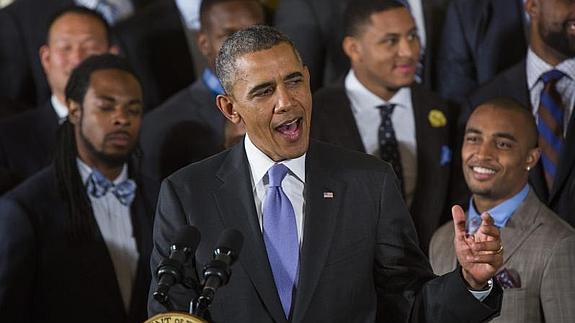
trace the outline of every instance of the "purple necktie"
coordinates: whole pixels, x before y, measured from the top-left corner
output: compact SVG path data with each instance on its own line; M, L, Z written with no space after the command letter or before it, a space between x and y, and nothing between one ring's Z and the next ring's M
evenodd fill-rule
M296 284L299 264L299 246L295 216L293 206L281 187L281 183L289 170L284 164L276 164L268 170L269 185L263 206L263 232L264 240L275 283L286 318L289 317L293 290Z

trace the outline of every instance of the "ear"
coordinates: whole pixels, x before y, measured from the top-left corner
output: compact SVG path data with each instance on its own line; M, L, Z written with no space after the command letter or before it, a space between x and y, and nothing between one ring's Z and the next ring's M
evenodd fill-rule
M200 51L204 57L209 57L210 53L209 39L206 33L206 31L202 30L200 30L197 35L197 39L198 47Z
M233 101L231 97L227 95L218 95L216 98L216 102L219 109L226 118L235 124L239 124L242 120L241 116L238 113L235 108Z
M535 166L539 160L541 153L540 147L539 149L538 147L530 150L529 151L527 155L526 162L526 168L531 168L535 167Z
M539 5L538 0L526 0L524 6L525 12L530 18L530 20L538 16L539 9Z
M69 112L68 118L71 123L75 125L78 125L81 118L81 115L82 111L80 107L80 104L76 102L71 100L67 100L66 104Z
M39 55L42 66L45 72L49 66L50 62L49 63L50 54L50 50L48 46L46 45L42 45L39 50Z
M351 62L356 62L361 59L360 58L361 50L360 45L355 37L350 36L346 36L342 42L342 46L343 50L345 53L349 58Z
M116 55L119 55L121 51L119 47L117 45L113 45L109 48L108 53Z

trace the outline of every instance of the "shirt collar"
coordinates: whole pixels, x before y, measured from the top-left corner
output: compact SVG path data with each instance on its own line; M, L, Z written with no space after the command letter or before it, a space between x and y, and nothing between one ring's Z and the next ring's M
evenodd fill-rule
M209 68L205 68L203 71L202 75L202 79L204 83L213 94L218 95L224 94L224 90L219 80L215 74Z
M58 98L54 95L52 95L50 101L51 99L51 104L57 115L59 119L60 120L61 120L65 119L68 115L68 110L66 106L58 100Z
M244 144L246 153L250 167L252 179L254 187L263 179L270 167L271 167L276 163L266 155L258 148L254 145L247 134L244 139ZM281 163L285 165L296 178L305 184L305 162L306 152L302 156L292 159L281 161Z
M86 184L90 175L92 174L92 168L90 167L79 158L76 158L78 167L82 180L83 183ZM128 168L126 163L124 163L122 170L118 177L111 182L115 185L116 185L128 179Z
M555 66L550 65L541 58L534 52L529 47L527 55L526 67L527 77L527 81L529 89L532 90L543 74L549 70L556 69L562 72L570 78L570 79L575 80L575 58L567 59Z
M507 222L516 210L526 197L529 191L529 186L527 183L522 190L509 199L487 211L491 216L494 220L496 226L500 228L505 227ZM469 211L468 213L469 223L473 222L473 219L480 218L480 214L476 209L474 205L473 198L471 198Z
M382 105L392 103L398 107L410 109L412 107L411 92L411 88L407 86L400 88L396 94L388 101L386 101L373 93L360 82L355 75L354 71L351 68L345 79L345 88L351 103L352 110L355 115L365 109L370 109Z
M201 0L176 0L176 4L187 28L191 30L199 30L201 26L200 15L200 10Z

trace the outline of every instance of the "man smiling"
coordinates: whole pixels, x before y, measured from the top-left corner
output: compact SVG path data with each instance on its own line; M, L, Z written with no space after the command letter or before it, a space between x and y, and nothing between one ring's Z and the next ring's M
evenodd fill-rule
M243 141L230 149L203 161L187 166L163 181L155 221L152 269L167 256L173 232L183 225L192 224L200 229L203 239L196 253L197 269L210 260L217 236L226 228L235 228L243 234L245 240L230 282L218 292L211 309L211 320L221 322L362 322L385 321L482 322L497 314L501 297L499 286L488 283L502 261L499 233L489 217L485 217L474 239L464 236L465 218L459 207L454 212L458 234L455 244L462 267L438 279L432 274L425 256L418 247L414 228L399 192L397 180L388 164L364 154L349 151L308 139L312 106L308 71L291 41L272 27L254 26L236 32L225 41L217 57L216 71L226 93L217 97L218 107L231 122L244 125L247 133ZM196 292L175 285L169 292L175 310L187 310ZM165 310L150 296L149 305L150 315ZM153 277L151 290L155 290L158 277ZM187 268L187 274L198 274L194 268Z

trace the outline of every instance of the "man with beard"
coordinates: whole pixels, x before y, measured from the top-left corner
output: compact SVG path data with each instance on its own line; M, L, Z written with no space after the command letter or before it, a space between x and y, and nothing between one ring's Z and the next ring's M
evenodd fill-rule
M501 236L505 248L503 269L495 276L504 289L501 316L494 321L507 323L544 322L575 322L575 316L575 279L571 276L575 263L575 229L559 218L540 201L528 184L529 171L539 160L541 150L537 146L537 127L530 112L512 99L494 98L475 109L467 124L462 148L463 170L467 184L472 194L469 210L467 214L468 233L472 234L482 213L487 212L495 219L495 225L501 228ZM453 223L447 223L434 234L430 247L430 261L436 274L443 274L452 271L457 265L456 255L452 246L454 237Z
M66 87L66 101L70 114L60 129L58 146L54 163L27 180L0 200L0 317L9 322L54 322L76 318L88 322L142 322L146 316L146 298L149 281L148 261L151 248L152 224L157 188L151 180L137 176L130 158L137 144L142 114L142 92L139 82L124 60L111 54L88 58L74 70Z
M540 162L530 172L529 181L540 199L550 208L569 223L575 226L575 151L575 122L573 122L573 107L575 103L575 3L569 0L526 0L525 9L531 20L529 35L530 46L525 60L498 75L495 79L478 89L470 98L468 107L475 107L491 98L505 96L512 97L531 110L536 119L539 132L539 145L542 149Z

